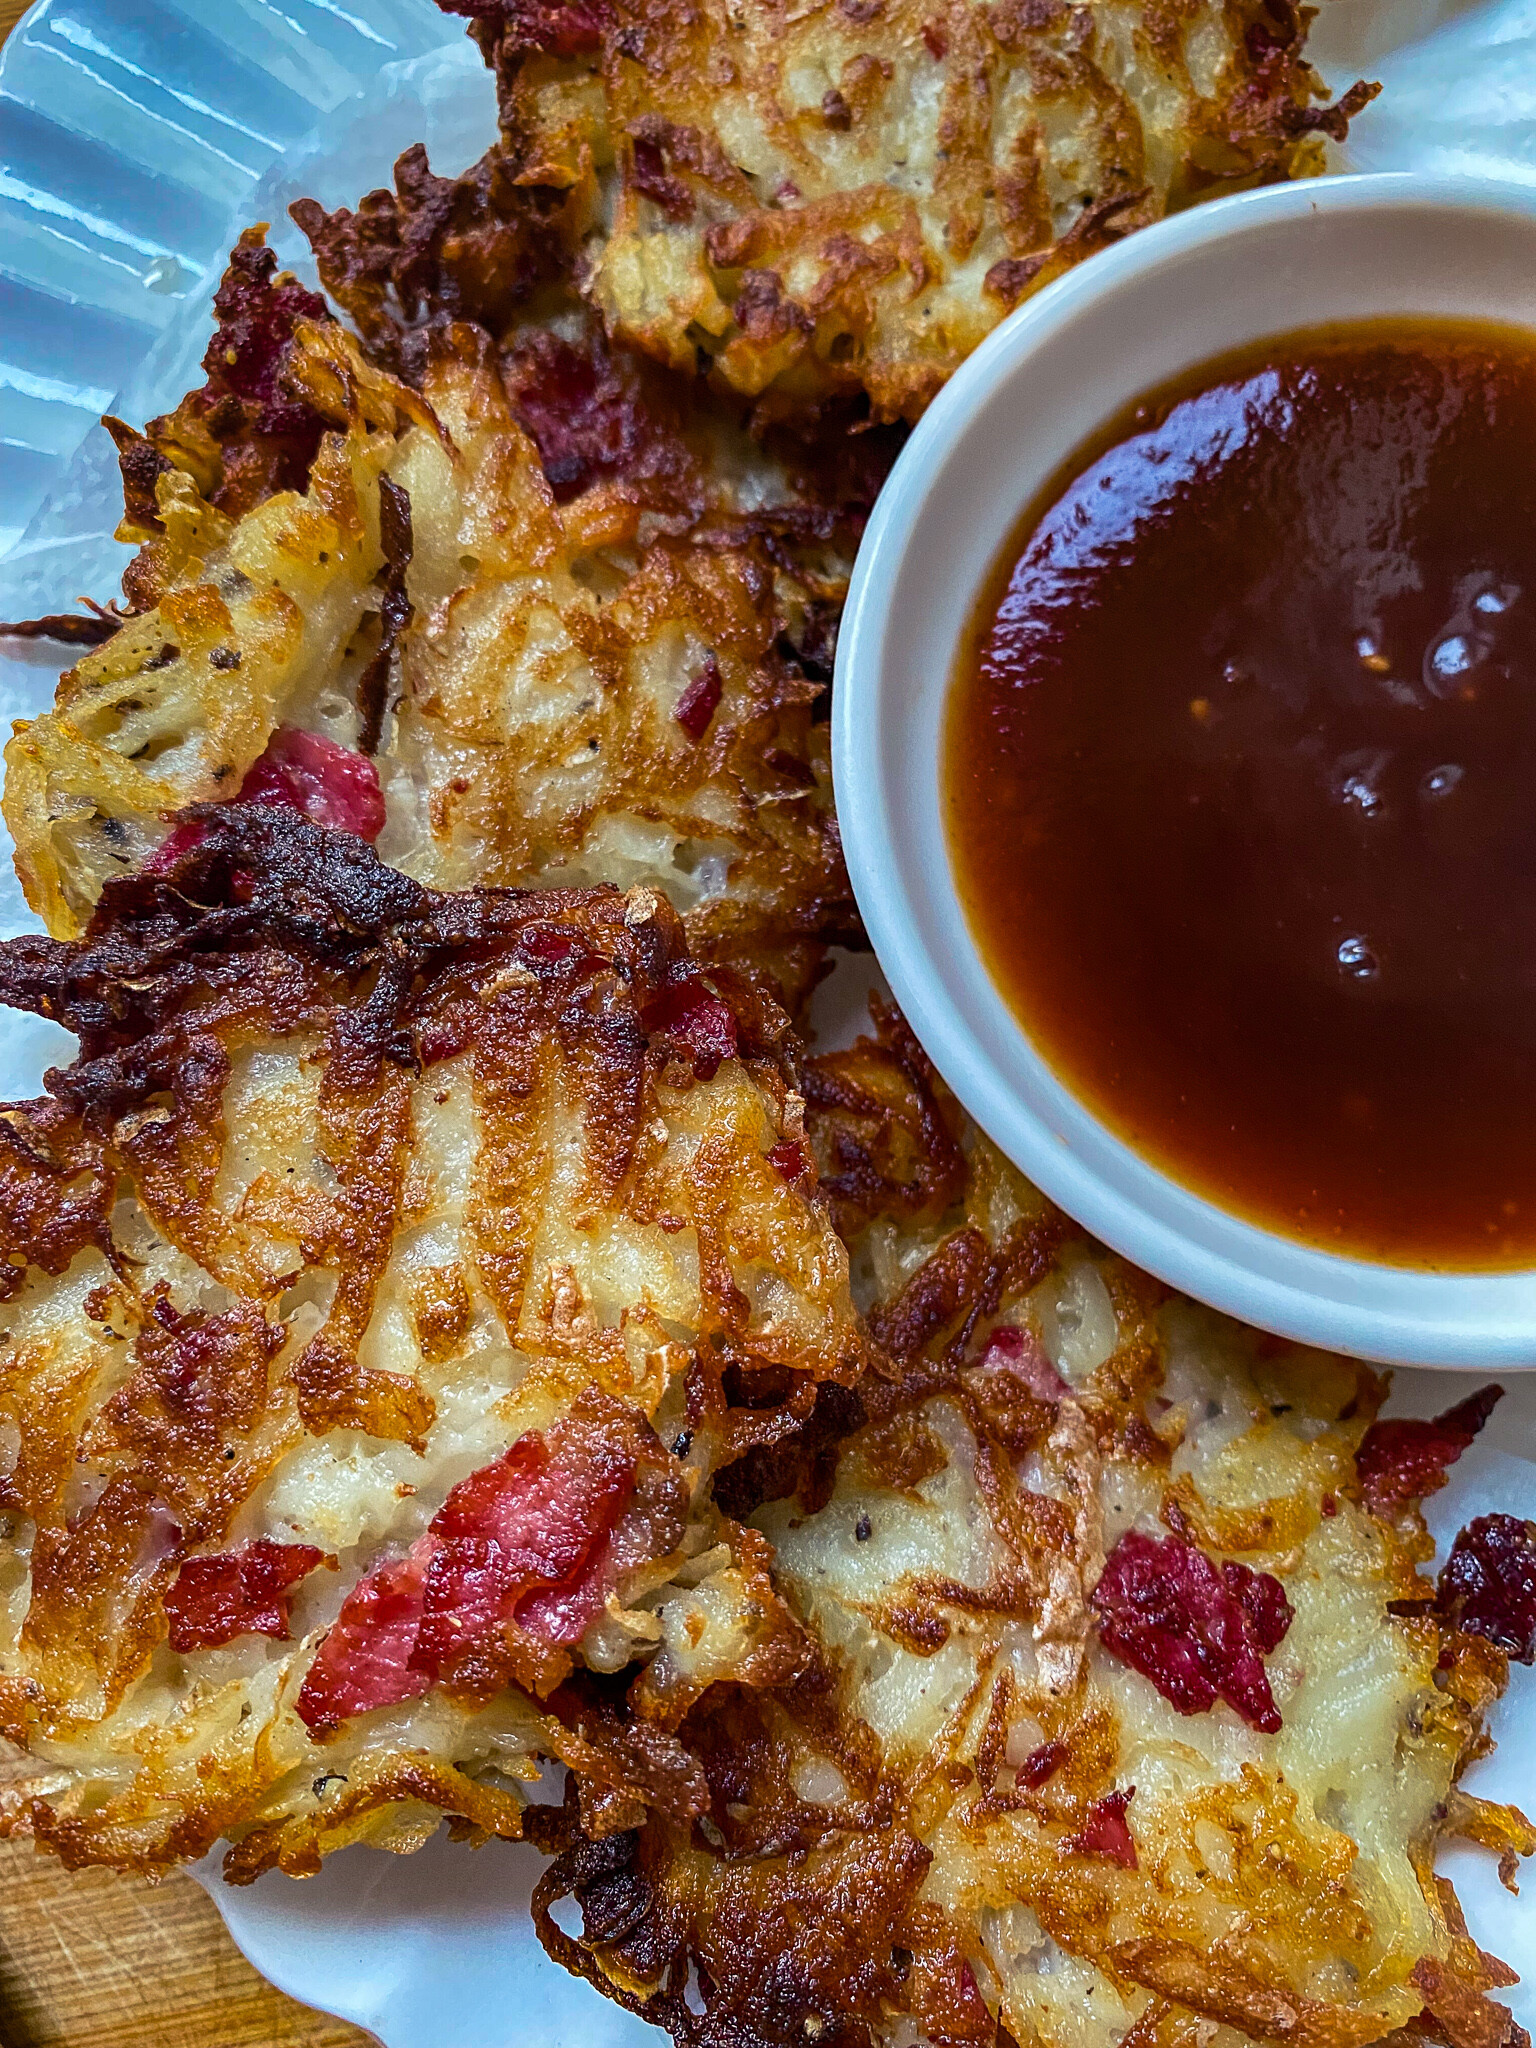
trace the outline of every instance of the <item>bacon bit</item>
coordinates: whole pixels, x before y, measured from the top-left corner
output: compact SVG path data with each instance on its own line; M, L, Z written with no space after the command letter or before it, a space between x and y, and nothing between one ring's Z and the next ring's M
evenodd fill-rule
M294 1587L323 1561L325 1553L316 1547L300 1544L282 1544L262 1538L222 1555L193 1557L184 1561L164 1600L172 1647L179 1655L221 1645L244 1633L257 1633L281 1640L289 1639L289 1605Z
M354 834L372 843L385 823L385 806L374 762L324 736L294 728L279 728L246 776L237 795L228 799L296 811L321 826ZM144 874L164 875L207 837L207 827L193 818L176 825L144 863Z
M1434 1610L1452 1627L1484 1637L1517 1662L1536 1663L1536 1524L1507 1514L1495 1514L1475 1519L1458 1534L1438 1582Z
M941 62L947 53L948 45L947 30L942 22L936 19L923 24L921 31L923 41L931 57L937 62Z
M533 925L526 929L517 947L518 954L536 969L553 970L567 968L578 974L600 969L607 965L602 956L594 952L583 935L570 929L549 925Z
M290 728L279 728L245 778L238 799L243 802L268 804L297 811L318 825L353 834L372 843L385 824L385 808L376 768L370 760L321 734Z
M959 1970L959 2003L964 2013L985 2023L990 2023L990 2015L981 1994L971 1965L968 1960L962 1959Z
M698 674L687 685L679 698L674 713L675 720L695 744L702 739L710 724L721 699L723 684L722 674L716 657L710 653Z
M1294 1618L1294 1612L1279 1581L1267 1573L1255 1573L1239 1563L1229 1562L1222 1565L1222 1579L1227 1589L1246 1613L1254 1639L1261 1654L1270 1655L1284 1638Z
M1030 1329L1003 1324L992 1331L980 1361L981 1366L1005 1369L1019 1378L1029 1392L1042 1402L1053 1405L1070 1392L1070 1387L1055 1368L1038 1336Z
M298 322L328 323L333 319L324 298L293 280L274 282L278 259L273 251L244 239L235 251L213 301L219 325L203 360L211 394L230 393L261 406L255 429L264 435L313 435L317 444L326 422L306 404L281 392L279 375Z
M1129 1530L1111 1553L1091 1601L1100 1617L1100 1638L1106 1649L1146 1677L1179 1712L1192 1716L1211 1707L1219 1695L1250 1724L1270 1734L1282 1727L1262 1659L1281 1642L1294 1616L1282 1587L1274 1578L1229 1561L1219 1570L1205 1553L1176 1536L1160 1540Z
M738 1046L736 1019L727 1005L696 978L674 984L645 1008L641 1019L650 1037L672 1040L690 1061L697 1079L712 1080L722 1062L735 1056Z
M557 1425L548 1436L530 1431L497 1463L480 1470L454 1488L428 1531L439 1541L427 1574L421 1629L412 1664L432 1676L462 1648L510 1619L551 1646L576 1642L604 1601L599 1558L634 1484L634 1459L595 1434Z
M1081 1831L1068 1839L1067 1847L1080 1854L1105 1856L1127 1870L1134 1871L1138 1868L1137 1852L1126 1818L1126 1810L1137 1789L1133 1787L1109 1793L1090 1807Z
M812 1164L808 1150L803 1141L788 1139L780 1141L770 1148L766 1155L769 1162L785 1181L793 1183L809 1171Z
M621 1574L644 1559L625 1538L630 1533L615 1509L614 1525L605 1531L563 1579L526 1595L515 1608L515 1622L526 1633L555 1649L577 1644L591 1623L604 1611L609 1590L617 1583ZM622 1495L632 1492L633 1465Z
M209 439L219 450L222 472L212 492L212 503L235 518L275 490L304 490L329 421L304 398L284 389L283 373L292 354L298 322L329 324L333 318L323 298L289 277L279 277L276 254L264 246L264 228L243 231L214 298L217 325L203 360L205 388L188 396L170 418L149 422L146 439L116 428L126 490L135 516L159 529L153 482L167 463L159 448L168 442Z
M808 337L815 331L815 320L784 288L782 279L772 270L750 268L743 271L740 288L732 309L732 316L748 341L769 347L797 332Z
M1374 1423L1365 1434L1356 1456L1356 1467L1363 1498L1373 1513L1386 1517L1444 1487L1447 1471L1471 1445L1503 1395L1503 1387L1491 1384L1431 1420L1397 1419Z
M668 170L664 142L657 133L637 133L632 137L634 189L653 201L671 219L677 222L687 222L694 216L695 205L693 193L684 181Z
M1338 1504L1336 1496L1331 1492L1327 1492L1322 1496L1320 1504L1321 1513L1324 1518L1332 1518L1336 1516L1338 1511Z
M636 478L665 460L656 425L633 376L622 377L598 336L579 346L540 329L518 339L504 357L504 373L514 414L537 447L541 463L557 502L566 503L597 481L615 477Z
M421 1538L406 1557L381 1566L354 1587L311 1664L295 1706L300 1719L319 1737L333 1733L349 1717L419 1696L430 1688L428 1675L410 1668L421 1620L423 1589L433 1544L430 1537Z
M1039 1789L1065 1764L1069 1753L1066 1745L1059 1741L1050 1740L1030 1752L1016 1769L1016 1781L1031 1789Z
M575 1643L603 1607L611 1583L626 1561L616 1550L615 1531L634 1485L635 1456L600 1429L567 1419L546 1432L527 1432L501 1459L460 1481L406 1558L383 1566L355 1587L310 1668L296 1706L301 1718L317 1734L331 1733L349 1716L418 1696L450 1671L461 1654L511 1625L555 1648Z
M534 51L561 58L597 52L612 18L612 10L605 0L438 0L443 12L490 24L506 51Z

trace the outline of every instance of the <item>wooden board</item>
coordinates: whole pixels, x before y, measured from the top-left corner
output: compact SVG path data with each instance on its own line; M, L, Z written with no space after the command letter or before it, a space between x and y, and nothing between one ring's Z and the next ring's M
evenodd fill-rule
M272 1989L239 1955L207 1895L189 1877L172 1877L159 1886L103 1871L70 1872L26 1842L0 1843L0 2048L369 2048L371 2037L344 2023L315 2014ZM20 1769L0 1756L0 1782Z
M158 1887L104 1872L67 1873L58 1862L21 1843L0 1843L0 2048L368 2048L372 2037L300 2006L269 1987L239 1955L205 1893L189 1878L177 1877ZM0 42L24 11L29 0L0 0ZM0 1759L0 1776L12 1769Z

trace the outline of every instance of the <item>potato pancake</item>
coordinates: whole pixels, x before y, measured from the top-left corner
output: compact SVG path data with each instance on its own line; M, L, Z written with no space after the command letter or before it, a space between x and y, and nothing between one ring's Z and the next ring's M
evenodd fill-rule
M1175 6L1033 0L701 0L685 9L618 0L438 0L449 12L466 14L496 78L510 175L565 202L559 231L583 239L589 293L611 332L690 375L699 363L774 418L866 393L877 419L914 419L969 352L1022 298L1126 233L1205 196L1322 167L1322 135L1340 138L1375 88L1356 84L1334 104L1303 56L1309 11L1284 0L1180 0Z
M709 1811L683 1829L657 1817L628 1838L570 1839L540 1898L545 1944L604 1991L692 2044L1041 2042L1069 2048L1280 2041L1360 2044L1392 2036L1495 2048L1520 2032L1490 1994L1515 1976L1472 1944L1432 1862L1437 1839L1460 1832L1516 1855L1536 1848L1530 1823L1455 1789L1513 1654L1536 1654L1536 1609L1490 1628L1417 1571L1430 1549L1416 1505L1481 1426L1499 1390L1474 1395L1437 1424L1373 1422L1385 1386L1363 1366L1260 1337L1158 1289L1067 1226L945 1098L898 1018L883 1015L881 1039L813 1062L806 1083L822 1177L852 1246L856 1289L894 1370L823 1396L816 1423L727 1475L721 1493L774 1543L776 1580L819 1646L818 1664L785 1689L706 1703L686 1726L712 1789ZM572 1891L585 1909L580 1942L548 1915Z
M655 1801L682 1819L703 1803L700 1767L671 1731L715 1681L778 1682L804 1659L803 1636L766 1580L767 1544L713 1506L710 1473L809 1414L820 1380L856 1378L868 1349L772 1033L783 1022L761 1005L733 1009L687 954L679 921L655 890L435 893L384 866L361 841L275 807L210 807L168 873L111 884L85 940L13 939L0 948L0 998L69 1024L82 1048L45 1097L1 1115L0 1728L39 1768L3 1815L71 1862L162 1870L231 1836L230 1875L305 1869L348 1840L411 1848L448 1812L472 1830L516 1836L536 1754L569 1764L592 1826L632 1824Z
M519 328L500 349L480 326L443 320L415 338L414 386L372 364L314 296L273 276L274 260L255 233L235 252L207 389L139 437L121 427L129 535L143 544L126 580L130 615L62 679L54 711L26 725L9 745L5 808L29 900L58 937L80 932L105 882L154 858L178 810L244 792L365 834L394 865L436 887L612 882L665 888L701 957L769 976L793 997L810 983L826 942L855 928L832 808L823 694L854 527L876 484L854 464L792 477L718 413L683 426L633 366L614 360L579 305L557 326ZM264 351L260 403L219 390L222 356Z
M141 432L114 422L125 484L126 610L38 626L93 644L8 749L4 804L28 897L52 933L0 944L0 999L74 1029L80 1056L0 1122L0 1732L36 1767L0 1819L71 1863L161 1873L226 1841L225 1877L313 1873L337 1847L528 1837L553 1857L534 1904L548 1951L689 2048L1526 2048L1433 1860L1447 1834L1529 1855L1531 1823L1458 1789L1513 1659L1536 1659L1536 1524L1481 1516L1433 1583L1420 1504L1488 1418L1496 1388L1425 1424L1377 1420L1386 1384L1361 1365L1270 1341L1165 1293L1056 1213L955 1107L894 1011L851 1051L808 1056L794 1032L831 943L859 936L833 809L825 715L838 616L860 530L908 422L1010 308L1097 248L1204 195L1315 169L1372 88L1326 102L1293 0L1067 5L1067 0L441 1L471 23L497 78L502 139L462 178L436 178L419 148L354 209L295 208L341 321L247 232L220 289L204 385ZM552 1760L569 1772L562 1808L529 1802Z

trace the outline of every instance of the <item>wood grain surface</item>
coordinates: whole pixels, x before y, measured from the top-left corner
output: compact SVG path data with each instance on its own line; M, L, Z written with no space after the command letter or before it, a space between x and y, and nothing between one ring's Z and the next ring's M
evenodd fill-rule
M103 1872L71 1873L24 1842L0 1843L0 2048L369 2048L371 2036L302 2007L273 1990L239 1955L205 1893L189 1878L177 1877L157 1886ZM0 42L24 11L29 0L0 0ZM16 1770L0 1757L0 1778Z
M205 1893L188 1877L176 1876L157 1886L104 1871L70 1872L26 1842L0 1842L0 2048L369 2048L371 2036L300 2006L266 1984L238 1953ZM20 1765L0 1755L0 1782L21 1775Z
M0 1844L0 2043L5 2048L365 2048L371 2037L295 2004L266 1984L235 1950L208 1898L190 1878L177 1877L157 1886L99 1871L68 1874L57 1861L20 1842Z

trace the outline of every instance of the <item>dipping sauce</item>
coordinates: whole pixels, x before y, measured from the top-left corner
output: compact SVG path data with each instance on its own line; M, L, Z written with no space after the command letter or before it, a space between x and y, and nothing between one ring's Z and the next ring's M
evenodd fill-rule
M1039 1050L1079 1100L1147 1159L1226 1210L1315 1245L1397 1265L1470 1270L1536 1265L1536 334L1481 323L1402 320L1296 333L1207 365L1127 411L1077 454L1025 516L980 605L952 685L944 769L950 845L961 896L992 974Z

